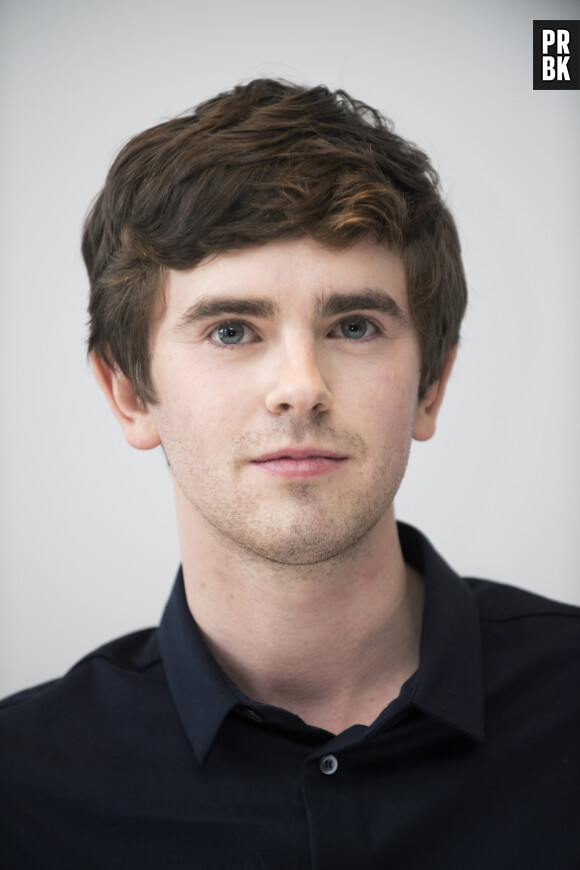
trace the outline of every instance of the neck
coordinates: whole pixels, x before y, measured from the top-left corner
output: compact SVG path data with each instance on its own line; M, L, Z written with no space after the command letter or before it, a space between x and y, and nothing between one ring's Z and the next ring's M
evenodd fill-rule
M309 724L337 733L354 724L370 724L388 703L398 695L401 685L417 669L423 602L423 584L420 575L404 563L392 509L363 541L338 557L312 565L281 565L250 553L224 540L204 519L180 509L178 497L178 516L187 603L214 657L226 673L249 698L294 712Z

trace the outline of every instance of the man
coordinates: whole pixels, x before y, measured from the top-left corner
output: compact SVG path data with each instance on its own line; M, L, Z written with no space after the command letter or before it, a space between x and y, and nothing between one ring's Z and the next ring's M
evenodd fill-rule
M95 374L130 444L140 450L164 445L175 490L182 565L160 627L120 639L87 656L62 679L7 700L2 708L2 867L17 868L446 868L578 867L578 610L494 583L459 579L418 531L396 524L392 502L402 479L412 439L431 438L456 353L466 294L457 233L425 154L396 135L377 113L343 93L259 79L208 101L191 113L144 132L122 149L86 222L83 249L91 284L89 349Z

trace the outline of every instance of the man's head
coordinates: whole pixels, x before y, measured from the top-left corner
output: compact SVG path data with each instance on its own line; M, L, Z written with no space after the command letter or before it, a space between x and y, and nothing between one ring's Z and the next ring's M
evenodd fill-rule
M153 319L163 311L163 291L168 270L188 270L214 255L282 240L309 238L331 248L344 249L368 237L400 255L404 263L410 314L419 338L421 357L419 396L439 377L445 354L457 344L466 302L466 288L456 227L439 193L437 175L423 152L395 134L379 113L339 91L332 93L324 87L307 88L268 79L260 79L204 102L196 110L141 133L120 152L85 223L83 252L91 283L89 348L128 377L142 402L153 403L156 398L150 375L150 338Z

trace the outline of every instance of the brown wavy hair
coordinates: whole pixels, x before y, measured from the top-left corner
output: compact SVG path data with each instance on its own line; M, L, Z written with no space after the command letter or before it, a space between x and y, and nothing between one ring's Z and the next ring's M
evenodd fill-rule
M166 269L190 269L209 256L278 240L310 237L325 245L344 249L366 235L400 253L405 264L410 311L420 339L422 360L419 396L439 377L444 354L457 344L467 296L458 235L453 218L442 200L438 176L424 152L395 133L392 124L377 111L340 90L332 92L323 86L309 88L263 77L207 100L192 111L147 130L130 140L118 155L84 224L82 250L91 285L89 352L95 350L112 368L118 366L133 384L142 402L156 403L150 376L149 335L154 309L163 291Z

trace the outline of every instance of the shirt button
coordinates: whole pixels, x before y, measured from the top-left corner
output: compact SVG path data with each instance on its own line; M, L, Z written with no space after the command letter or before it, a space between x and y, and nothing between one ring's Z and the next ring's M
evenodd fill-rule
M261 714L255 710L251 708L246 708L244 712L247 718L255 722L262 722L263 718Z
M319 766L322 773L329 775L335 773L338 768L338 762L337 758L333 755L326 755L320 759Z

